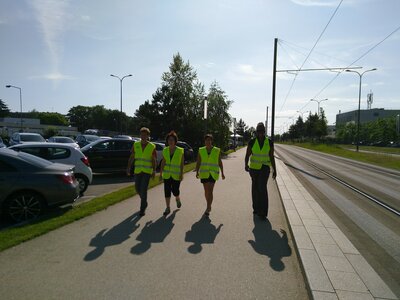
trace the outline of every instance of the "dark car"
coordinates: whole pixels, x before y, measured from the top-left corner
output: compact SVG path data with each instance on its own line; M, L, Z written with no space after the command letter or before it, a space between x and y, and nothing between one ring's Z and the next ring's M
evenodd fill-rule
M125 139L117 139L114 138L110 139L105 139L107 140L100 139L80 149L84 155L88 157L93 172L101 173L116 172L122 172L126 170L127 165L128 161L134 141Z
M130 136L126 135L115 135L117 136L113 136L113 138L117 139L121 139L132 140L134 139Z
M48 161L26 153L18 152L8 149L0 149L0 213L9 217L14 221L18 222L38 217L47 206L55 206L73 202L79 195L78 183L74 177L73 166L49 162Z
M87 145L95 141L100 140L100 137L95 135L84 134L82 135L78 135L75 140L78 145L82 148Z
M6 146L1 137L0 138L0 148L5 148Z
M182 141L178 141L176 145L184 149L184 158L185 162L189 162L194 160L194 151L192 147L188 144L187 143Z

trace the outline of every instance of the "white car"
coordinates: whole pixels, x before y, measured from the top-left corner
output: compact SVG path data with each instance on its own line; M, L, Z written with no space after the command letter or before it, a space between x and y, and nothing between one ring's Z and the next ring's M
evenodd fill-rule
M67 144L57 143L23 143L25 144L14 145L9 148L16 151L20 151L34 155L45 159L53 162L66 164L75 166L74 173L76 178L79 183L79 190L81 195L85 192L89 184L91 184L93 177L88 158L78 149L73 146Z
M54 136L52 137L51 137L46 141L50 142L59 143L68 144L75 147L79 149L80 147L72 138L63 136Z

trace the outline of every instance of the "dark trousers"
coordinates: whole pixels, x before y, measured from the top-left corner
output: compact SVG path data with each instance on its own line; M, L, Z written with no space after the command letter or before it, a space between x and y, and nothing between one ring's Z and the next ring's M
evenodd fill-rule
M262 164L262 168L259 170L250 169L250 173L252 181L252 197L253 211L258 214L268 216L268 197L267 184L270 172L270 167Z
M140 210L143 211L147 208L148 203L147 202L147 193L149 182L151 175L146 173L141 173L139 174L135 174L135 186L136 190L140 197L141 201Z

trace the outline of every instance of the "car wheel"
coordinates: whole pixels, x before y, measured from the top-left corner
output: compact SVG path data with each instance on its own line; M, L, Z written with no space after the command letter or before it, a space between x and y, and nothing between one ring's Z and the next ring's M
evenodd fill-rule
M81 195L86 191L89 184L88 179L83 175L79 174L75 174L76 179L78 182L79 187L79 191L80 195Z
M45 207L45 203L42 197L39 194L29 191L17 193L9 197L5 203L5 211L7 216L12 220L16 222L20 222L28 220L37 218L43 211Z

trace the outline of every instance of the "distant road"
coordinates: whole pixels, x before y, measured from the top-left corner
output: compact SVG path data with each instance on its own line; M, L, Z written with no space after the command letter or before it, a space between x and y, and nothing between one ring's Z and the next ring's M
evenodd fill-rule
M276 154L285 162L324 209L392 289L395 293L400 294L400 217L353 191L329 177L322 170L334 176L389 205L395 209L400 210L400 172L370 165L298 147L276 144Z

